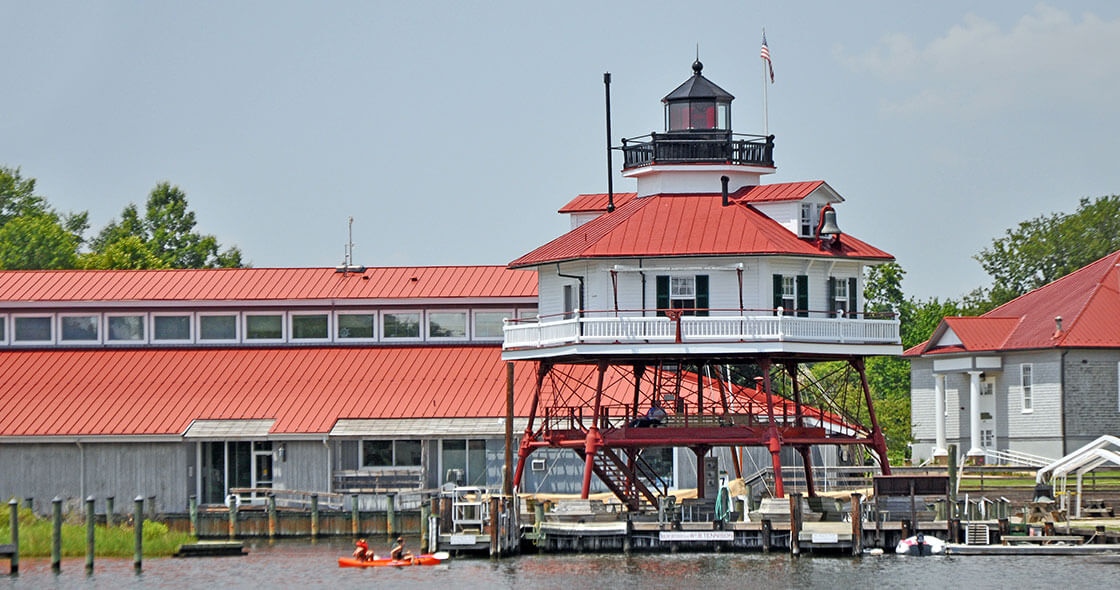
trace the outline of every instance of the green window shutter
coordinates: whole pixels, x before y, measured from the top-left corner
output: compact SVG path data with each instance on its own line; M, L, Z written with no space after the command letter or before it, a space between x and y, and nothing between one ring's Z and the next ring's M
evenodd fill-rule
M837 279L834 277L828 277L827 281L828 295L828 308L830 317L836 311L837 307L836 297Z
M858 280L854 277L848 278L849 284L849 289L848 293L849 301L849 312L852 317L858 317L858 301L857 290Z
M782 299L783 281L783 277L779 274L773 274L773 301L774 315L777 315L777 308L782 307L783 297Z
M709 316L708 308L710 299L709 294L709 279L708 275L697 275L695 278L695 287L696 291L695 296L697 310L696 315L701 316Z
M666 275L658 275L656 278L656 298L657 316L665 316L664 310L670 309L670 277Z
M808 275L797 275L796 280L797 307L800 311L796 314L800 317L808 317L809 302Z

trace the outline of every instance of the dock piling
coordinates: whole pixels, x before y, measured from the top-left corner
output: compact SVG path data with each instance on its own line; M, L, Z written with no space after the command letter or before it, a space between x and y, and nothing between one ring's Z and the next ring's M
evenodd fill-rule
M851 502L850 509L852 544L851 551L852 555L860 555L862 551L862 541L863 523L862 514L861 493L851 493Z
M770 519L763 519L761 522L761 529L762 549L764 553L769 553L771 546L771 537L772 527Z
M238 535L238 500L236 496L232 496L230 499L229 508L229 516L228 533L231 541L236 539Z
M351 520L352 535L357 539L360 535L360 523L359 502L359 498L358 494L352 494Z
M490 509L489 538L490 536L490 558L496 558L500 556L500 502L498 496L492 496L489 501Z
M62 499L57 496L52 499L52 531L51 554L51 566L53 571L57 573L60 572L61 564L61 536L62 514L61 509Z
M91 495L86 498L86 557L85 566L87 573L92 573L94 566L95 532L95 516L94 512L95 506L95 498Z
M198 535L198 517L198 505L197 496L190 494L189 499L188 506L190 533L193 537ZM110 503L106 505L111 507L111 497L106 500ZM107 508L107 520L111 511Z
M802 528L802 515L801 494L797 492L789 493L790 515L790 544L791 554L799 557L800 553L799 535Z
M429 528L430 507L429 503L425 501L421 501L420 508L420 527L421 547L425 548L429 546L429 541L430 537Z
M268 493L268 530L270 539L274 539L276 535L277 525L277 518L276 495L273 493Z
M390 493L386 495L386 530L387 536L391 539L394 537L397 529L396 525L395 504L395 494Z
M311 496L311 520L310 524L311 530L311 536L313 540L319 536L319 495L314 493Z
M143 508L144 500L143 496L137 495L134 500L134 571L139 574L142 570L143 523L144 517Z
M19 503L14 497L9 500L10 518L10 538L12 546L12 553L10 557L10 574L18 574L19 564Z

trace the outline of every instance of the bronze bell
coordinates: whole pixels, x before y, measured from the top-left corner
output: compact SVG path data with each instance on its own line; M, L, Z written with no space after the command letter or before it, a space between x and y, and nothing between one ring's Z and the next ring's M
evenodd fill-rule
M824 238L830 238L838 235L842 233L836 222L836 211L830 206L826 206L821 213L821 219L817 234L819 239Z

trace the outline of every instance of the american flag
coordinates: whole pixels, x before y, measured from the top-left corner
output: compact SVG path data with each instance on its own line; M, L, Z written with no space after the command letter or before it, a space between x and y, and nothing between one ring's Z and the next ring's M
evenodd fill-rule
M774 74L771 60L766 39L765 32L763 32L762 44L761 49L760 57L765 60L769 68L769 72L771 81L772 84L774 81Z

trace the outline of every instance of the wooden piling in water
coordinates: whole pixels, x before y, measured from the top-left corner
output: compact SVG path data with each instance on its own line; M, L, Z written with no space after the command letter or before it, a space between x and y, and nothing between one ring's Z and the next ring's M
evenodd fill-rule
M313 539L319 537L319 498L318 494L311 494L311 520L310 524L311 530L311 536Z
M10 516L10 538L12 546L12 552L10 556L10 574L18 574L19 566L19 505L17 500L13 497L9 502Z
M859 555L862 551L862 537L863 527L862 514L861 493L851 493L851 504L850 509L852 544L851 551L852 555Z
M421 548L426 549L430 543L429 523L430 507L427 502L421 501L420 510L420 536Z
M198 503L196 495L190 495L188 503L189 527L189 531L192 536L199 536L199 528Z
M500 515L500 502L498 496L492 496L489 503L490 507L489 537L490 539L490 558L496 558L500 556L500 533L499 529Z
M791 554L795 556L800 555L799 535L802 527L802 515L801 494L797 492L789 493L790 515L790 544Z
M52 532L51 555L51 567L55 572L59 572L61 567L61 532L62 516L61 509L62 499L57 496L52 499Z
M269 538L273 540L276 536L277 530L277 516L276 497L274 493L268 493L268 526Z
M386 529L387 535L390 539L394 537L397 530L395 512L395 494L389 493L391 494L386 494Z
M770 519L763 519L761 522L761 529L762 549L764 553L770 553L771 539L772 525Z
M238 503L236 498L231 498L229 506L229 519L228 528L229 538L231 541L236 539L238 534Z
M360 525L359 502L359 498L358 494L352 494L351 521L351 530L353 537L357 538L360 537Z
M95 517L94 513L95 499L92 495L87 497L86 502L86 556L85 567L87 572L92 572L94 567L95 535Z
M137 573L141 572L142 568L143 518L143 507L144 501L143 497L138 495L134 500L134 569Z

